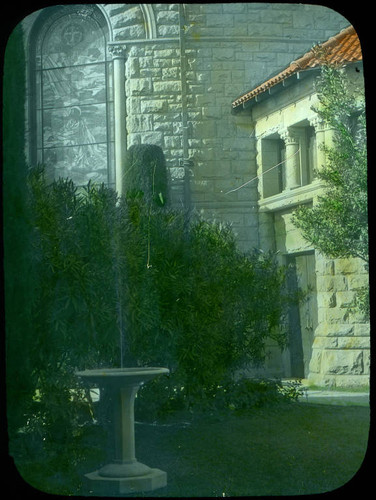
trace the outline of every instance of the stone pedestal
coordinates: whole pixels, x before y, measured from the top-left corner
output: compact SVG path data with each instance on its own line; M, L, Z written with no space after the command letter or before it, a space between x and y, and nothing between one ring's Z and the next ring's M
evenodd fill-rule
M148 492L167 486L167 473L161 470L149 468L149 472L141 476L115 478L101 476L98 471L86 474L85 476L88 482L88 489L92 489L95 494L103 496L112 495L129 494L139 492Z
M113 459L98 470L85 475L89 482L88 489L98 495L115 495L151 491L167 485L167 475L164 471L150 467L137 461L135 454L134 414L134 402L137 391L142 384L160 374L165 374L170 371L165 368L127 368L119 369L89 370L76 373L79 377L100 387L101 391L102 404L111 408L113 425L112 433L113 453Z

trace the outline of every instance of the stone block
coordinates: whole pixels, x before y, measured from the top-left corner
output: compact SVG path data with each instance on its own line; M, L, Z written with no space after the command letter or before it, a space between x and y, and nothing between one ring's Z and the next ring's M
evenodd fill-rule
M131 57L128 59L127 70L127 77L130 78L138 77L139 75L140 70L139 61L138 57Z
M237 199L240 201L257 201L258 197L255 193L255 192L252 186L248 185L247 185L237 191Z
M179 68L175 67L170 67L172 68L162 68L162 78L165 80L171 80L178 79L179 77Z
M317 295L317 301L318 307L323 307L332 308L336 306L337 304L336 297L336 293L332 292L319 292Z
M146 57L139 57L139 67L142 68L148 68L153 67L153 57L149 56L144 56Z
M232 48L213 48L213 60L228 60L232 61L234 58L234 49Z
M325 313L325 317L328 324L348 324L349 313L347 309L334 307L336 308L326 309Z
M137 45L133 45L129 47L129 57L135 57L140 58L145 56L145 48L142 46Z
M349 307L352 302L354 298L354 292L350 291L339 291L336 293L337 299L337 303L338 307L344 308Z
M163 133L172 134L173 132L173 126L171 121L163 121L157 122L159 121L155 121L153 126L153 130L156 131L165 132Z
M218 138L230 137L234 137L235 135L236 128L235 124L224 120L219 120L219 118L216 122L216 134Z
M151 78L140 78L136 79L131 79L129 82L129 88L132 95L150 95L151 93L152 86L152 82Z
M329 273L325 272L327 263L329 262L321 253L317 251L315 255L315 260L316 270L320 275L324 275ZM334 270L333 268L333 272L334 274Z
M168 94L181 92L181 82L179 81L162 81L158 82L153 82L153 87L154 93L163 94Z
M268 36L275 36L282 37L284 33L282 24L275 24L268 22L270 23L250 23L248 26L248 36L265 36L265 33L268 33Z
M145 144L149 144L162 145L163 137L163 133L161 132L146 132L142 134L142 143Z
M127 129L132 132L138 132L153 131L153 120L151 114L132 114L127 119Z
M216 84L217 83L223 85L221 84L227 83L231 83L231 72L222 70L213 70L211 73L211 78L212 86Z
M172 180L180 180L184 178L185 176L185 171L184 167L171 167L170 170L170 175Z
M223 141L223 148L226 149L235 149L240 151L243 150L249 151L250 145L250 143L249 138L243 137L236 137L234 138L224 138Z
M131 25L118 30L114 29L114 35L115 41L131 39L140 39L145 38L145 30L143 25Z
M175 67L179 65L179 59L159 58L154 58L152 64L153 67L158 68L164 68Z
M162 36L169 37L175 36L179 34L179 26L177 25L161 25L157 27L158 33L158 35Z
M320 373L321 369L321 359L322 351L320 350L313 349L309 366L309 371L315 373Z
M353 326L354 330L354 335L359 336L369 336L370 334L370 324L368 323L358 323L360 324L356 324Z
M167 101L163 99L154 100L156 99L152 100L142 100L141 103L141 112L144 113L159 113L166 112L167 110Z
M327 350L322 352L322 373L325 374L340 375L347 374L354 375L363 373L363 351L359 350Z
M161 11L157 13L157 23L164 24L177 24L179 23L178 12L174 11Z
M355 290L364 287L364 286L368 286L369 282L369 276L365 274L356 274L348 277L348 285L350 290Z
M315 337L313 345L315 349L334 349L338 348L338 338L336 337Z
M117 14L110 16L113 23L114 28L120 28L128 25L142 23L143 19L142 13L140 9L129 9L124 12L122 8L121 11L116 13ZM115 11L110 11L113 12Z
M172 49L169 48L165 49L156 49L154 52L153 56L155 59L166 58L170 60L173 58L178 56L178 52L176 49Z
M127 92L128 95L127 100L127 104L126 104L128 112L129 115L141 113L141 100L138 98L129 96L129 92Z
M203 88L201 92L195 93L193 91L192 85L190 90L193 97L194 103L192 104L196 107L213 106L217 105L216 104L216 97L214 93L207 92L203 93Z
M361 273L364 269L364 264L358 259L349 258L347 259L336 259L335 262L335 266L336 274L346 274Z
M181 148L182 146L182 141L181 137L177 136L165 136L164 139L164 144L166 148L173 148L171 149Z
M327 336L330 337L343 337L350 336L354 335L354 331L355 329L354 325L348 324L329 324L325 322L321 322L316 328L315 333L315 337ZM315 338L314 342L317 340Z
M196 122L192 121L193 136L196 137L204 137L206 136L211 137L215 136L216 132L216 125L214 121L212 120L204 120L206 121Z
M348 290L348 282L346 276L323 276L318 273L316 280L317 292L327 292L334 291L332 292L344 291Z
M235 160L231 162L231 172L234 174L248 174L251 179L254 175L252 174L254 165L253 165L251 160Z
M127 140L127 146L128 148L133 145L137 145L141 144L141 134L139 133L128 133Z
M365 373L361 375L347 375L335 377L335 386L339 388L345 388L347 389L352 388L369 387L370 382L368 373Z
M224 26L229 27L233 25L234 19L232 14L227 14L219 13L221 14L212 13L211 15L207 16L206 25L208 27L222 27Z
M157 68L147 67L149 68L144 68L140 69L139 76L142 78L148 77L152 77L152 79L158 79L162 78L162 70L161 68Z
M368 337L359 337L351 336L353 337L348 337L338 338L337 341L337 347L340 349L369 349L370 347L370 338Z

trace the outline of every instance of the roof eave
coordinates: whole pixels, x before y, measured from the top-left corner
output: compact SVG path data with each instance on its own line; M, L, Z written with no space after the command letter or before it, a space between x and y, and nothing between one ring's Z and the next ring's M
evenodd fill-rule
M302 80L308 76L313 73L317 73L320 69L319 67L315 67L299 71L297 71L286 78L275 84L264 91L254 96L244 100L238 104L232 106L232 112L237 113L245 109L250 109L259 103L277 94L287 87L297 82Z

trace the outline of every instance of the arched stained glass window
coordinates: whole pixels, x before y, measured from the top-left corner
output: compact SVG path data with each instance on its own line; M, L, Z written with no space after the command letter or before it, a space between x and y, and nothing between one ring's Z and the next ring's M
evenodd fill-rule
M32 59L34 66L35 107L33 113L35 126L33 150L36 161L45 165L53 178L70 178L78 185L85 185L90 180L115 187L114 168L114 141L112 131L113 102L111 77L112 73L111 61L107 59L107 31L102 14L95 6L83 5L79 6L66 6L46 9L34 37L34 53Z

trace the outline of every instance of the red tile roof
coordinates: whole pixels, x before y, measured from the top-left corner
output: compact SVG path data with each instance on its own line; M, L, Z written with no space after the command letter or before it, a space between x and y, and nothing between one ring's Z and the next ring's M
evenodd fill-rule
M290 63L290 65L282 71L255 88L239 97L232 103L232 107L235 108L260 94L298 72L304 70L317 67L323 64L323 61L337 65L341 65L362 60L362 53L359 39L353 26L350 26L336 35L332 37L327 41L314 47L300 58Z

